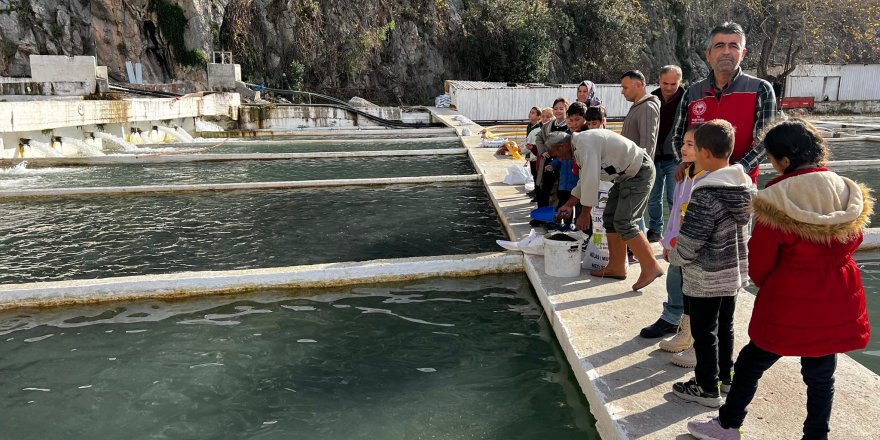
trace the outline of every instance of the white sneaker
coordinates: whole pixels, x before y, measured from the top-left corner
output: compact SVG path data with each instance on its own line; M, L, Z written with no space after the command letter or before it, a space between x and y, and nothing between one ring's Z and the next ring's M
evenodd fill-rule
M691 347L679 353L676 353L671 356L671 362L675 365L685 368L694 368L697 362L694 348L691 345Z
M741 429L731 428L723 428L720 424L720 422L716 416L708 420L702 421L690 420L687 425L689 433L698 439L705 440L740 440L743 438Z

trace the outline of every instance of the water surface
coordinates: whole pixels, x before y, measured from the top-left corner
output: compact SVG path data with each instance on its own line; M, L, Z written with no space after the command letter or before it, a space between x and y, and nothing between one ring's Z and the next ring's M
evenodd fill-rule
M446 279L319 291L266 290L253 295L168 302L150 301L39 311L24 310L0 314L0 372L0 438L22 440L65 439L331 439L598 439L587 404L524 275L506 275L464 279Z
M498 250L495 240L506 237L484 188L478 183L294 190L267 190L149 195L128 195L0 200L4 221L0 223L0 284L166 273L195 270L226 270L393 258L475 253Z

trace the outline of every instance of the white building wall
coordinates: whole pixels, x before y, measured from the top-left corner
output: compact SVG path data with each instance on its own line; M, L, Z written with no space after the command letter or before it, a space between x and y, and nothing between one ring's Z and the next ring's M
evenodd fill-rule
M460 113L474 120L525 120L532 105L541 108L550 106L557 97L564 97L573 103L576 97L577 85L563 85L556 87L544 85L520 85L508 88L505 83L461 81L447 81L447 88L453 104ZM601 99L609 117L624 117L631 106L620 93L620 86L616 84L596 84L596 96ZM654 90L657 86L648 86L649 91Z
M97 66L95 56L74 56L70 57L66 56L50 55L30 55L29 58L31 70L31 77L36 82L60 82L71 81L86 82L88 93L93 93L95 90Z
M880 100L880 65L876 64L864 65L838 65L810 64L798 66L789 76L786 83L786 97L814 97L817 101L821 101L827 96L829 101Z

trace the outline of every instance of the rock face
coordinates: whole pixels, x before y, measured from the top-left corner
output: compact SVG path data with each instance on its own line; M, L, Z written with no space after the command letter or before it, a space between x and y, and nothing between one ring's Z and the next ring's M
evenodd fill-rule
M381 0L366 2L327 0L0 0L0 76L29 76L28 55L96 55L99 64L107 66L111 81L127 81L125 60L142 63L145 82L187 81L200 85L207 84L203 63L215 51L232 51L234 62L242 64L243 80L278 87L304 86L308 90L348 97L356 95L380 104L427 103L443 92L444 79L484 80L485 71L473 67L491 64L492 60L475 59L465 48L468 37L464 18L470 3L459 0ZM636 67L650 75L664 64L682 64L686 78L697 79L706 74L699 38L681 0L653 0L640 2L646 22L645 42ZM568 53L569 36L560 41L548 82L579 82L584 74L559 66L579 66L585 55ZM607 44L614 44L616 35L601 36ZM613 81L617 76L608 75L596 81ZM545 7L554 8L558 1L547 1ZM480 20L495 20L491 15Z

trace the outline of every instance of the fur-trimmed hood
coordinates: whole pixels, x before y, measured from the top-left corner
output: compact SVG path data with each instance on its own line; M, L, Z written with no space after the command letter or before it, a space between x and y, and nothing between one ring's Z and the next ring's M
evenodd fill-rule
M873 209L874 200L869 189L863 185L829 171L816 171L792 176L781 180L763 190L759 191L752 204L757 221L778 230L795 234L804 239L813 242L827 244L833 241L846 242L858 236L867 225Z

